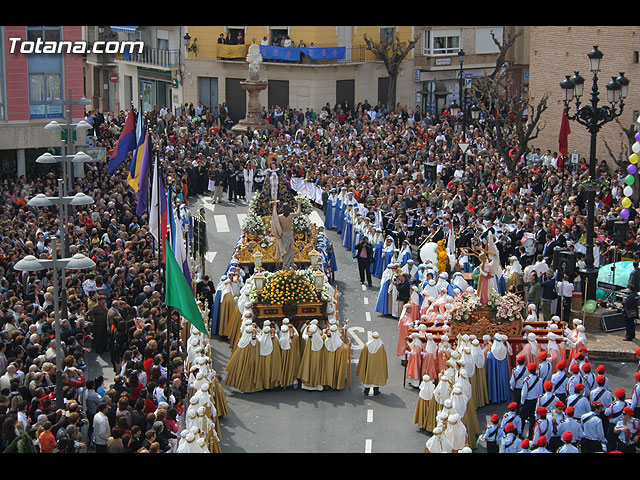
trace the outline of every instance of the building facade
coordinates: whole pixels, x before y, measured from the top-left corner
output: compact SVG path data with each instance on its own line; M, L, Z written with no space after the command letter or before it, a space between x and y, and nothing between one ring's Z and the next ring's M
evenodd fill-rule
M268 88L260 93L260 105L270 108L278 105L283 108L319 110L328 103L332 106L346 102L353 106L366 100L373 105L379 102L386 105L388 74L382 62L377 61L372 53L366 50L364 35L376 42L385 36L399 34L401 41L407 42L413 38L414 28L410 26L217 26L188 26L190 49L185 60L183 89L185 102L214 106L224 103L229 109L231 118L236 122L245 116L247 96L240 84L248 75L246 55L250 43L271 47L267 56L263 54L261 79L268 82ZM406 58L398 80L396 101L413 109L413 51ZM293 48L289 50L280 48L289 40ZM220 44L218 39L229 40L236 45ZM287 58L288 53L296 56Z
M71 91L72 98L76 100L84 95L83 55L62 50L58 53L43 53L47 50L33 48L33 44L49 42L79 42L83 40L82 26L0 26L0 173L4 175L36 175L48 168L35 163L35 159L43 152L58 150L63 146L60 134L44 130L44 126L53 120L63 123L67 114L63 105L53 105L51 101L57 98L66 99ZM84 107L74 106L71 113L75 121L84 118ZM84 137L75 139L79 144L84 143Z
M623 72L630 82L623 113L616 121L606 124L598 134L596 153L598 161L605 160L612 165L615 159L625 163L630 152L628 139L624 136L621 125L628 129L635 123L640 111L639 95L640 91L640 26L530 26L530 91L534 105L544 93L549 93L548 106L542 117L544 128L537 139L533 141L531 147L538 147L543 151L549 149L553 152L558 150L558 138L564 105L561 99L560 83L577 70L585 80L582 105L589 103L594 76L589 70L589 61L587 55L596 44L603 55L598 84L600 105L609 105L607 99L606 84ZM568 152L589 160L590 135L586 128L575 122L570 122L571 133L568 137ZM570 114L575 112L575 105L572 101Z

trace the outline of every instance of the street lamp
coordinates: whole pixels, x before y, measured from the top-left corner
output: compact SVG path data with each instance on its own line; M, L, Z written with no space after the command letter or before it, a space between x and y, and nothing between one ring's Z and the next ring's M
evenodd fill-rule
M48 197L42 193L36 195L27 202L27 205L33 207L49 207L55 205L59 205L59 220L61 224L61 250L65 256L68 256L69 245L68 238L68 216L67 209L69 205L76 206L88 205L93 203L93 198L81 192L79 192L72 196ZM63 318L67 318L66 285L65 274L63 270L62 275L62 288L61 297L63 301ZM58 179L58 191L61 192L64 188L63 186L64 182L62 179Z
M463 66L465 54L464 50L460 49L458 52L458 57L460 66L459 79L460 105L460 110L462 117L462 141L465 142L466 140L466 113L464 93L464 89Z
M62 349L60 322L59 291L59 282L58 269L62 270L64 280L64 270L81 270L95 268L95 262L89 258L79 253L70 258L58 258L57 249L57 239L54 237L51 242L52 254L52 259L39 259L32 255L28 255L14 264L14 270L31 272L42 270L53 269L54 303L54 325L56 348L56 408L63 408L64 406L62 373L64 356Z
M585 268L580 271L585 285L584 292L584 300L595 300L596 294L598 268L595 267L593 251L594 247L595 209L596 149L597 134L604 124L611 122L623 113L624 101L627 95L629 82L622 71L619 77L614 77L606 86L608 99L610 106L605 105L599 106L598 74L600 71L603 54L595 45L592 51L587 54L589 61L589 67L593 75L593 80L590 104L581 106L580 101L583 91L584 80L576 71L573 77L566 76L565 80L560 83L561 92L565 110L568 119L575 121L586 127L590 134L589 171L589 181L587 187L587 220L586 243ZM576 112L569 116L570 103L575 99Z

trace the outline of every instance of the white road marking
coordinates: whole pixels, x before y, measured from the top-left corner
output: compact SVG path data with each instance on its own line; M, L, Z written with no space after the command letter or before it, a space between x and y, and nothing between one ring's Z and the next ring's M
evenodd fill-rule
M371 316L370 312L365 312L366 321L369 322L371 321Z
M214 218L217 230L220 233L225 233L230 232L229 226L225 215L214 215Z
M372 440L370 439L366 439L365 444L365 453L371 453L372 451Z
M364 297L363 299L364 305L368 305L369 303L369 301L367 297Z
M373 411L372 409L368 409L367 412L367 423L372 423L373 421Z
M213 262L217 254L217 252L213 252L209 251L211 252L206 252L204 256L206 261L210 262L211 263Z
M237 216L240 226L241 228L242 226L247 214L239 213L238 212Z
M366 286L365 285L361 285L362 290L365 291L366 291Z
M204 208L213 212L215 211L215 204L210 203L208 202L204 202Z

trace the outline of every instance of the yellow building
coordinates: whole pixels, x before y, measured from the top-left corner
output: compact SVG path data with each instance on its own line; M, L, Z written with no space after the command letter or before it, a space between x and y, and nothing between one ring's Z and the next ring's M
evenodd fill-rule
M271 58L263 57L261 80L268 82L268 88L260 93L260 104L265 107L279 106L305 110L309 108L317 112L327 103L332 107L337 103L349 102L352 106L367 100L370 104L387 103L388 73L383 63L376 60L374 55L366 49L364 35L376 42L389 35L399 34L401 41L407 42L414 37L414 27L408 26L391 27L369 26L187 26L186 40L190 43L184 63L182 91L185 102L213 106L224 103L229 107L231 119L235 122L245 117L247 95L240 85L248 76L246 56L249 45L253 42L271 47L281 47L288 36L293 47L303 46L315 49L309 54L299 55L298 49L287 50L280 48L271 49ZM405 59L406 65L399 75L395 101L411 109L416 106L413 68L413 51ZM218 44L219 39L230 39L233 45ZM290 59L282 55L294 55Z

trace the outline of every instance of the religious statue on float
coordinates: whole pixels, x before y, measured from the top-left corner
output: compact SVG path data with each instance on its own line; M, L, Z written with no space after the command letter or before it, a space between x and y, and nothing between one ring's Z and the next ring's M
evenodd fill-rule
M277 213L282 214L285 205L289 206L292 210L296 204L295 193L291 188L287 179L281 168L280 163L278 158L274 156L269 160L268 167L265 171L265 180L261 191L256 201L254 209L256 214L261 217L272 215L272 205L277 204Z

